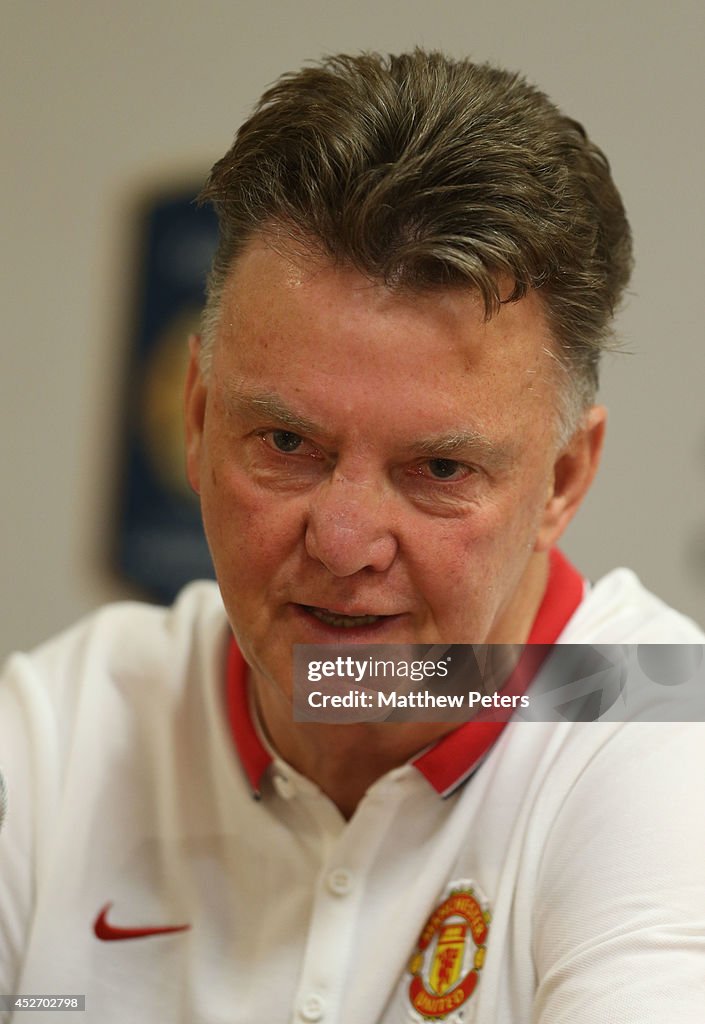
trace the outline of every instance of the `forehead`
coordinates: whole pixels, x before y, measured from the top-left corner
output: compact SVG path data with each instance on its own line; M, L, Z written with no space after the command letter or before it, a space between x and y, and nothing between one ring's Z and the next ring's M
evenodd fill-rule
M493 324L492 333L498 336L517 330L526 334L528 339L527 352L531 345L530 335L540 334L541 346L550 349L549 358L557 355L540 296L534 290L518 302L505 303L494 317L487 317L484 304L477 290L457 284L446 286L424 286L416 291L406 286L396 288L362 274L350 265L335 263L313 244L306 246L283 237L260 234L253 237L234 262L226 279L221 302L219 328L226 331L255 317L258 322L272 320L282 306L287 305L292 315L296 305L314 300L316 312L325 315L327 299L331 310L337 308L344 294L347 315L355 310L376 311L398 316L404 312L423 319L429 315L452 331L458 324L458 319L477 328L487 321ZM510 279L498 277L500 295L509 295L514 287Z
M491 407L493 399L501 403L523 402L534 414L553 422L557 403L557 359L540 298L534 293L501 307L500 312L487 321L483 302L475 291L454 286L418 292L391 289L349 267L336 265L315 251L275 246L259 237L249 244L230 272L223 292L214 360L214 369L248 380L287 397L316 388L336 393L336 400L353 408L353 398L366 392L367 399L387 402L392 395L424 391L435 398L439 411L464 393L477 409Z

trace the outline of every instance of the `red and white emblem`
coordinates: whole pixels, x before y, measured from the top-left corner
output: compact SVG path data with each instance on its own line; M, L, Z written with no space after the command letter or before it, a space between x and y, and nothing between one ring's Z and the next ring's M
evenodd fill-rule
M482 898L472 882L454 882L448 894L429 916L422 930L408 968L411 978L408 988L408 999L419 1020L459 1021L467 1019L463 1010L476 988L484 961L491 917Z

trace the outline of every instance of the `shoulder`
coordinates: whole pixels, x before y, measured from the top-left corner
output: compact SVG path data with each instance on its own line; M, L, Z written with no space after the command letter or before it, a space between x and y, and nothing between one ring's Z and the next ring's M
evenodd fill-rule
M620 568L609 573L587 589L584 598L559 638L559 643L648 643L665 644L676 643L705 644L705 633L697 624L668 605L644 587L638 578L631 570Z
M184 675L193 659L208 657L216 644L220 648L227 631L227 622L217 586L210 581L199 581L184 588L173 605L167 608L136 602L122 602L105 606L81 620L69 629L46 642L30 653L13 655L6 664L2 681L7 687L23 694L23 702L33 694L38 697L40 689L49 703L60 705L77 700L83 688L89 684L92 690L103 689L107 686L117 690L135 687L161 688L167 680L175 681Z

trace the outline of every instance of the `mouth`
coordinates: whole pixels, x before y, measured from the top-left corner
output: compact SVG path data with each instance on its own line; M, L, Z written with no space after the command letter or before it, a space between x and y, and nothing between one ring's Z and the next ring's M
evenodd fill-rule
M393 616L367 614L357 615L347 615L327 609L313 606L300 605L300 607L308 614L312 616L322 623L332 627L346 629L353 629L357 627L369 626Z

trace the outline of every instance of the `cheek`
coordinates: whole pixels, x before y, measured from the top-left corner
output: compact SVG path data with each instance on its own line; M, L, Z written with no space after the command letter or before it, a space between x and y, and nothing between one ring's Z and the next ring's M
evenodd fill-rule
M212 465L208 478L208 486L202 490L201 499L203 521L216 568L219 575L235 569L247 575L241 576L240 582L266 569L271 573L273 567L282 562L302 532L302 516L300 510L257 487L244 473L224 463Z
M416 569L413 573L419 580L423 579L423 588L427 598L432 604L449 607L483 583L486 576L486 563L491 545L490 526L487 515L471 514L452 523L423 523L423 527L414 531L416 559Z
M444 604L451 604L454 595L475 593L489 595L497 588L501 588L503 577L515 575L531 551L541 519L543 490L537 486L532 493L515 491L469 515L463 519L432 534L427 528L416 535L424 537L418 552L424 566L424 575L431 589Z

